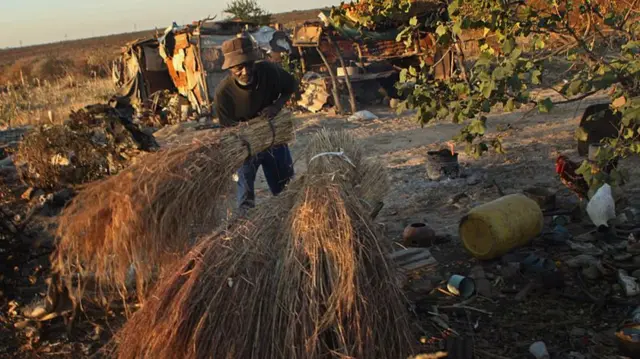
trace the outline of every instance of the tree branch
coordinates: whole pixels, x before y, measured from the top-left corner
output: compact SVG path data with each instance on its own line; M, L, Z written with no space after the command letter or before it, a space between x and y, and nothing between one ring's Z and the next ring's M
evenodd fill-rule
M619 27L621 31L624 31L623 28L626 23L628 20L632 11L634 11L634 8L637 4L639 0L634 0L630 7L629 8L624 18Z
M593 91L588 92L577 97L562 101L558 102L554 102L554 105L558 105L567 104L575 102L580 101L597 93L598 92L597 90L593 90Z

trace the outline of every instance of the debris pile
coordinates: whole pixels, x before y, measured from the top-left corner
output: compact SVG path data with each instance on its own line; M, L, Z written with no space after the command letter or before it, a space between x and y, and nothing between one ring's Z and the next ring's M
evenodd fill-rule
M16 151L14 160L20 176L23 181L38 188L51 189L61 188L68 185L80 184L99 179L117 173L127 166L142 151L153 150L158 147L153 137L143 132L126 117L122 116L119 110L109 105L91 105L76 112L72 112L68 121L64 125L44 126L26 135Z
M137 121L143 126L158 129L168 125L173 125L185 121L189 118L189 114L190 106L188 100L177 93L166 90L161 90L151 95L150 98L144 101L139 113Z

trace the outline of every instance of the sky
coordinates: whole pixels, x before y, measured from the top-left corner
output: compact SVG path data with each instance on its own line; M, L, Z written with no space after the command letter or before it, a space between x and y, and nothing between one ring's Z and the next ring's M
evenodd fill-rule
M224 0L113 0L96 2L92 0L0 0L0 28L4 29L0 35L0 48L23 46L52 42L127 32L169 27L174 20L180 25L212 15L217 15L217 19L222 18L221 12L228 2ZM257 0L263 8L272 13L309 9L340 4L340 0L300 0L293 2L289 0ZM296 7L291 7L294 2Z

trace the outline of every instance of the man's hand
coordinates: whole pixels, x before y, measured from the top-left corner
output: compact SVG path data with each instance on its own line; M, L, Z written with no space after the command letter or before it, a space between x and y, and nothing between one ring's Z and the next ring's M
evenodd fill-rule
M280 112L281 108L281 107L274 105L264 108L261 112L261 116L262 116L268 119L272 119Z

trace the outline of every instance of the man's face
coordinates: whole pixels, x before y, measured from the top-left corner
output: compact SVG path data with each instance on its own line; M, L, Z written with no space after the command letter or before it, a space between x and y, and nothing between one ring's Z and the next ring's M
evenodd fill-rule
M230 70L235 79L241 84L249 84L252 82L254 75L254 62L248 62L250 63L241 64L237 66L231 68Z

